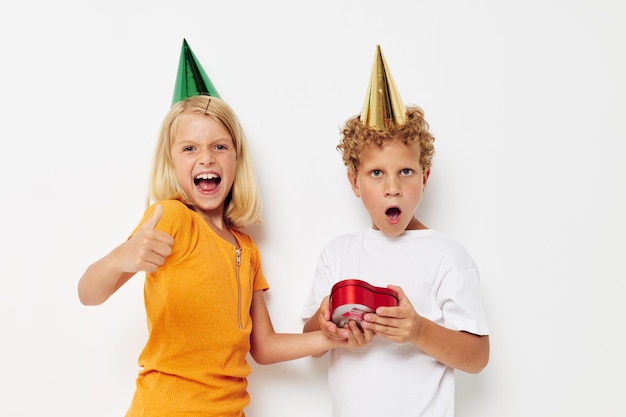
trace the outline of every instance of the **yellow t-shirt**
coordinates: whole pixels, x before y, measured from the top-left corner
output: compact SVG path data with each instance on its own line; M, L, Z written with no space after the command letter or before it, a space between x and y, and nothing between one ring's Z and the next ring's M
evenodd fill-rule
M174 242L171 254L155 273L146 274L144 293L149 335L148 340L139 358L140 371L137 379L135 395L126 417L243 416L243 409L249 402L246 378L251 370L245 358L250 349L250 335L252 326L250 311L253 291L269 289L262 271L259 251L250 236L233 230L240 247L240 254L235 246L217 236L199 215L179 201L170 200L159 202L165 211L156 228L173 236ZM140 224L146 221L154 210L154 206L147 209Z

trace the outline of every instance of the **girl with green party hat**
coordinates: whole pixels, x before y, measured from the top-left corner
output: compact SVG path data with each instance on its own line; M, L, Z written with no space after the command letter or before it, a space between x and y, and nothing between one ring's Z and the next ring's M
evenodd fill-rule
M126 417L243 416L249 401L246 379L250 372L247 353L261 365L296 359L338 347L353 348L365 343L360 334L331 339L321 332L287 334L274 332L264 297L269 286L262 269L260 254L253 240L243 229L261 221L261 201L246 137L235 113L219 96L189 47L184 40L172 107L163 120L155 152L150 183L151 204L128 239L88 267L77 285L80 301L87 306L103 303L138 272L145 272L144 296L148 327L148 339L139 357L140 370L136 382L136 390Z

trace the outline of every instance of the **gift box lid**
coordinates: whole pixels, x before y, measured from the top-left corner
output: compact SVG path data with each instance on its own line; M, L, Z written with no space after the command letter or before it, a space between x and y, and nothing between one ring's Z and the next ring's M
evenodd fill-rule
M398 298L397 294L394 290L387 288L374 286L364 281L357 279L347 279L336 283L332 288L330 296L331 308L333 310L342 305L349 304L357 304L366 306L374 310L378 307L383 306L398 306Z

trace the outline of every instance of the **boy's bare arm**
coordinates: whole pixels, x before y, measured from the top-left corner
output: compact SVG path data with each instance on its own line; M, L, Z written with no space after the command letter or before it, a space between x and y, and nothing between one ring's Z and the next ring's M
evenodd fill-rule
M484 369L487 365L489 360L490 344L489 343L489 335L481 336L462 331L451 330L423 318L422 329L418 336L412 342L423 351L443 363L456 369L470 373L478 373Z
M386 338L397 343L412 343L426 353L444 364L469 373L478 373L488 364L490 347L488 335L481 336L462 331L457 331L446 328L423 317L417 313L400 287L392 287L399 295L399 307L380 307L375 314L365 314L363 327L373 330L378 336Z

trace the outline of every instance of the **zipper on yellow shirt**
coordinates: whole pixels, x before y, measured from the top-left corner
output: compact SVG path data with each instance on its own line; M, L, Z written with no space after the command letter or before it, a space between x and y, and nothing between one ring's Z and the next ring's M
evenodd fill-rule
M242 322L241 309L241 303L242 293L240 280L239 269L241 258L241 248L236 248L236 277L238 293L237 311L238 317L238 323L239 329L243 328Z

